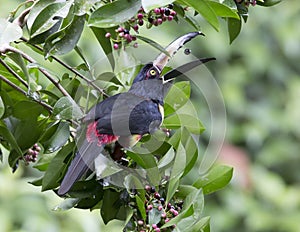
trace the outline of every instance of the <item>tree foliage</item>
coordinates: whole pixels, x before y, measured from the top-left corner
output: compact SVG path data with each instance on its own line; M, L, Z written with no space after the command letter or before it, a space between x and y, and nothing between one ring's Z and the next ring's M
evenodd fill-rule
M128 89L139 68L134 66L122 72L117 72L118 56L129 46L138 47L137 41L143 41L161 52L165 52L160 44L139 33L141 27L151 29L169 21L185 21L191 26L191 30L200 30L203 17L216 31L220 30L220 20L227 21L230 43L237 37L241 29L242 21L247 21L249 7L255 5L270 6L280 2L276 0L235 0L214 1L210 0L148 1L131 0L103 1L91 0L87 1L73 0L66 1L50 0L25 2L12 12L8 20L1 19L0 50L1 55L0 76L0 137L2 146L9 151L8 161L14 172L20 162L36 162L33 167L45 173L41 178L31 183L41 187L43 191L57 189L76 148L74 132L80 124L80 120L88 109L102 99ZM120 164L107 160L98 177L77 182L69 192L68 197L57 209L67 209L74 207L85 209L100 209L101 215L106 224L113 219L123 220L128 231L147 229L155 231L157 225L168 230L182 231L184 227L190 231L209 231L209 218L202 215L204 204L203 196L223 188L231 180L232 168L223 166L212 167L207 173L189 185L184 185L181 181L197 163L199 146L192 135L202 133L204 128L197 116L177 116L176 111L190 99L190 82L177 82L166 98L164 127L174 131L169 138L159 134L145 136L135 149L126 153L129 163L121 165L136 169L134 173L120 167ZM112 73L105 72L98 76L93 76L93 71L78 44L84 29L89 30L95 35L111 67ZM58 57L73 51L83 60L80 65L74 67ZM142 145L147 140L149 146L159 142L161 146L150 154L143 154ZM50 63L65 68L65 73L60 73L48 68ZM113 180L122 180L121 188L107 183L107 177ZM181 101L175 101L176 87L181 90ZM46 65L41 61L46 58ZM77 95L80 90L80 101Z

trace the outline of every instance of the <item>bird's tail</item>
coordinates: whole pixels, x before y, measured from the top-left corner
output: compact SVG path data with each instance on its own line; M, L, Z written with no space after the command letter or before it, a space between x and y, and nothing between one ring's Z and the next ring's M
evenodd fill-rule
M62 196L66 194L71 188L75 182L81 178L89 169L94 169L94 161L99 153L102 151L103 147L99 147L96 143L89 143L88 141L84 140L82 144L81 146L80 144L78 151L75 156L70 165L62 181L59 189L57 193Z

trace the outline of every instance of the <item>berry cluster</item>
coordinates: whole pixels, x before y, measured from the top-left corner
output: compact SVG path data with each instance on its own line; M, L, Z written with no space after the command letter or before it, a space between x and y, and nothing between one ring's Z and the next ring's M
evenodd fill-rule
M32 148L28 149L27 153L26 154L25 156L24 154L24 161L27 163L25 164L29 164L29 162L35 162L37 161L37 157L40 151L41 151L41 147L37 144L34 144Z
M145 188L146 192L146 196L145 207L147 215L153 210L156 210L160 212L160 214L161 220L156 224L149 225L147 221L142 220L138 220L137 223L137 231L141 232L152 231L150 232L170 231L170 229L169 228L165 228L161 229L160 227L171 220L173 218L177 216L181 210L183 203L183 201L178 201L173 204L165 202L165 200L155 189L155 188L148 185L146 185ZM175 225L173 225L173 228L175 228Z
M137 37L131 34L131 29L136 33L138 33L141 26L145 25L148 29L154 26L158 26L167 21L171 21L175 18L177 14L172 3L165 7L156 8L147 13L141 8L135 17L133 17L124 24L124 27L120 26L116 29L113 36L110 32L106 33L105 37L111 39L113 43L113 47L116 51L123 45L129 44L133 41L136 41ZM134 42L133 47L137 48L139 43Z

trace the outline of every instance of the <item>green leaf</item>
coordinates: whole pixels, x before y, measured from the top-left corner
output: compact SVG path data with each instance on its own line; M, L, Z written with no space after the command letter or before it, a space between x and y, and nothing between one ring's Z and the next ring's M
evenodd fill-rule
M44 175L42 182L42 191L44 191L55 188L59 186L58 182L66 166L65 160L67 156L68 156L73 152L75 144L73 143L69 143L60 150L55 156L50 163Z
M208 3L215 12L217 16L223 17L234 18L239 19L239 16L235 10L233 10L224 4L219 3L214 1L208 1Z
M90 12L90 10L93 6L95 4L100 1L98 0L75 0L75 5L74 14L81 16Z
M4 115L5 111L5 107L1 96L0 97L0 118Z
M121 209L122 203L121 205L120 194L122 193L113 190L111 189L105 189L104 193L102 206L101 209L101 215L104 223L106 224L111 220L116 219L116 218L121 210L123 209ZM124 219L126 219L126 215L122 215L124 216Z
M143 200L137 195L135 196L136 200L136 201L138 208L143 220L146 220L146 215L147 217L146 213L145 204Z
M166 96L164 101L165 103L164 109L164 113L165 117L175 112L179 109L184 105L186 104L189 99L191 91L190 81L182 81L176 83L171 87Z
M204 194L207 194L212 193L221 189L227 185L230 181L232 177L233 173L233 168L231 167L226 166L222 165L216 165L218 166L213 166L208 172L206 175L200 177L193 185L194 187L203 189Z
M53 152L61 148L66 143L70 136L69 123L65 122L60 122L60 123L50 126L44 134L43 134L41 139L40 140L45 150L45 152Z
M218 32L219 30L219 22L217 16L215 12L209 4L210 1L206 0L181 0L178 2L180 2L188 6L189 6L193 7L196 11L202 15L204 19L206 19L208 23L210 23Z
M173 160L175 156L175 153L173 148L171 147L165 155L160 159L158 164L158 168L161 169L169 165Z
M90 17L88 22L89 26L91 26L103 28L107 28L117 26L131 18L137 13L141 6L141 4L140 0L117 0L102 6L92 13Z
M147 12L148 12L153 9L156 8L163 6L165 6L174 2L174 0L157 0L153 1L145 0L140 1L142 2L142 6L146 13Z
M42 33L30 38L30 41L29 39L28 43L33 44L41 44L45 42L47 38L58 31L61 25L62 21L62 19L59 19L50 29Z
M139 35L136 35L137 38L145 42L156 49L165 54L168 56L170 56L170 54L166 51L164 47L163 47L159 44L153 40L150 39Z
M177 149L174 163L172 169L168 186L166 201L167 202L169 202L175 193L179 185L179 182L180 178L183 174L185 168L186 162L186 153L184 148L181 143L180 143Z
M148 150L145 151L144 149L136 147L134 147L133 150L135 152L127 151L127 155L139 165L146 170L147 176L149 178L149 182L154 186L158 184L161 178L157 164L153 154L149 154L149 152Z
M60 119L66 120L75 119L79 119L83 117L83 113L80 108L72 98L66 96L59 99L54 106L53 111L53 115Z
M53 25L55 25L59 19L60 18L64 18L68 15L70 8L72 5L73 1L66 1L62 2L58 2L47 5L44 9L43 8L35 19L30 30L30 37L33 37L46 31L53 27Z
M148 211L148 219L149 225L158 224L160 222L161 218L161 211L160 211L156 208L151 209L153 210Z
M36 18L41 12L41 11L49 5L56 2L60 2L60 0L45 0L41 1L36 1L33 6L29 13L26 21L28 28L31 28L33 24L36 19Z
M242 23L241 19L229 18L227 20L228 30L229 34L230 44L236 39L240 32L241 31Z
M163 124L163 126L169 129L177 129L183 127L184 127L190 132L194 134L201 134L205 129L199 119L191 115L185 114L172 114L164 119Z
M7 19L0 18L0 45L7 44L16 40L17 40L22 37L23 32L22 31L21 27L15 23L11 23L6 20Z
M14 106L12 114L15 117L21 120L32 119L37 118L44 110L44 108L39 104L35 102L31 101L18 101Z
M50 54L50 53L54 55L62 55L67 53L73 50L77 44L79 40L83 30L85 21L85 15L81 16L74 16L74 17L70 25L62 31L62 35L59 39L56 37L51 40L50 38L46 40L45 47L45 57L47 58Z
M12 149L16 150L17 153L20 158L23 154L23 153L17 142L15 138L11 132L5 124L1 121L0 122L0 133L1 137L5 140L10 144L11 148Z
M106 29L95 27L92 26L91 28L96 38L104 52L105 53L108 60L109 61L112 68L112 70L114 70L115 64L114 57L113 57L111 41L105 37L105 34L109 31Z

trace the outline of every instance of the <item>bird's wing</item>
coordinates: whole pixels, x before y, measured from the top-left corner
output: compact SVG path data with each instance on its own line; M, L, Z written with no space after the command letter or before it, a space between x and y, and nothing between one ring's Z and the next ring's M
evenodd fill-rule
M162 119L161 114L159 110L158 104L150 99L143 98L135 95L131 93L122 93L114 100L113 104L109 106L111 110L97 119L97 128L99 131L99 133L108 134L112 134L122 136L127 136L133 134L144 134L149 133L149 128L152 122L157 121L161 123Z

